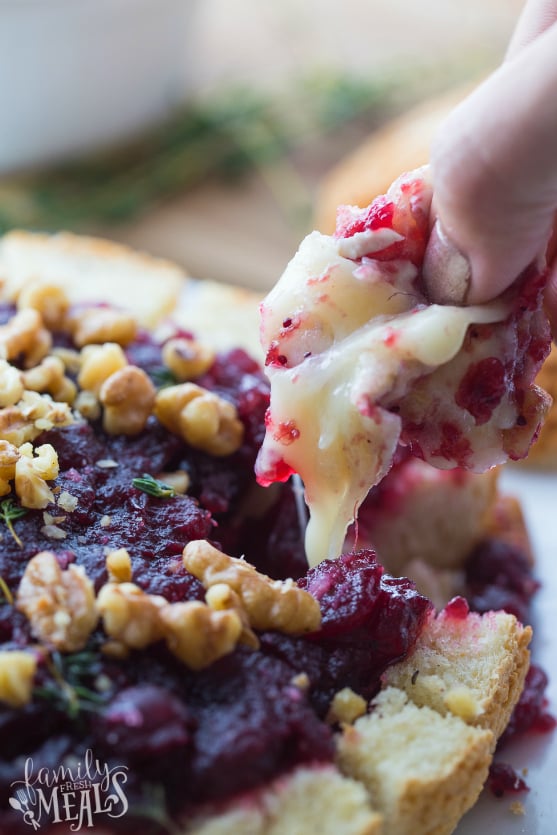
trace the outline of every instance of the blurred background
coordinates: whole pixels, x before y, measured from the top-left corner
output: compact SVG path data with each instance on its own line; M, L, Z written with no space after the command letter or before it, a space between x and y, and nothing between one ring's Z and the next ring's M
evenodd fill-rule
M378 128L422 101L481 78L499 63L522 4L519 0L389 0L227 0L0 0L0 232L16 227L50 230L65 229L105 236L178 261L192 274L264 289L276 280L302 237L316 222L316 209L332 170Z

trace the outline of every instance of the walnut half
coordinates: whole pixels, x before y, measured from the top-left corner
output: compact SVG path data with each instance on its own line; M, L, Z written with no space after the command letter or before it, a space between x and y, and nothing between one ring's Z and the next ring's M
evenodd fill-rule
M321 622L321 614L318 601L307 592L299 588L293 580L275 581L260 573L251 565L243 560L230 557L212 546L206 540L196 540L188 543L183 552L183 560L185 568L204 584L205 589L220 583L228 585L240 597L243 607L247 613L250 625L256 630L277 630L287 634L301 634L319 629Z
M16 602L17 608L25 614L30 622L33 635L47 645L65 652L72 652L82 649L85 645L98 620L93 585L82 567L71 564L63 571L54 553L47 551L43 551L34 556L28 564L19 586Z

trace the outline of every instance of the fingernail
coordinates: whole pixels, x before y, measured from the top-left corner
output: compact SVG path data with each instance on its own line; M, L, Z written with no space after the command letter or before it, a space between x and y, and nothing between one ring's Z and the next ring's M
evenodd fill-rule
M442 229L440 222L436 219L425 253L423 265L423 275L426 291L431 302L441 304L464 305L470 286L471 274L470 262L455 246Z

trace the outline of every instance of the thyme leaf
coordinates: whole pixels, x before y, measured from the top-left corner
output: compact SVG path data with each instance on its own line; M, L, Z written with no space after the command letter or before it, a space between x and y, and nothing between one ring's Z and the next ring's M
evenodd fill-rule
M55 708L66 713L70 719L77 719L82 713L89 712L97 713L106 702L106 696L89 687L85 682L94 675L94 667L98 659L98 654L87 649L82 652L64 655L56 651L52 652L47 662L47 667L52 680L43 685L35 687L33 692L36 697L46 700L52 703Z
M133 487L142 491L153 497L160 498L172 498L176 497L176 492L173 487L158 480L151 475L146 473L144 473L142 477L133 479L132 482Z
M7 584L5 580L0 575L0 602L4 599L9 605L13 605L14 601L13 595Z
M175 385L178 381L176 377L171 370L162 366L153 368L148 372L152 380L158 389L160 389Z
M17 504L13 498L8 498L0 502L0 521L4 522L17 545L21 548L23 547L23 543L15 531L13 524L13 521L22 517L27 514L28 509Z

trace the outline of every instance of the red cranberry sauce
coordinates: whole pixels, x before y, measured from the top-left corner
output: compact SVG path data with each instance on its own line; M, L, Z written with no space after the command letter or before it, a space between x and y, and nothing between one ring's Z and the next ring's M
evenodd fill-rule
M503 797L504 795L528 792L529 788L524 780L518 774L512 766L506 763L500 762L493 762L490 767L486 785L496 797Z
M162 833L164 828L144 820L136 809L148 807L154 788L166 816L193 811L200 803L217 802L251 790L301 764L332 762L334 754L332 730L324 720L333 693L348 685L369 698L376 692L383 669L411 649L431 609L409 581L388 577L371 552L347 555L308 572L290 484L281 485L271 506L254 521L243 511L253 488L253 463L264 433L264 415L268 405L268 386L256 364L241 350L220 356L198 383L234 401L246 429L242 449L228 458L215 458L192 448L164 430L153 417L138 437L107 436L99 424L79 423L45 432L35 443L52 443L58 453L60 473L53 486L57 497L64 491L78 499L75 511L62 514L57 504L46 507L66 536L63 540L49 539L43 511L31 510L13 525L22 545L4 528L0 558L0 574L13 596L28 560L40 550L53 550L63 568L72 562L83 566L98 589L106 580L105 551L125 546L132 559L133 581L149 593L162 595L171 602L204 598L203 586L182 567L181 550L190 539L208 538L236 556L244 554L262 571L274 577L293 576L322 602L323 630L306 637L292 638L273 633L261 634L259 652L241 646L203 671L191 672L160 644L115 661L100 652L105 637L100 626L82 652L49 656L41 651L32 702L18 710L0 704L0 831L18 835L26 829L21 816L8 805L13 780L21 779L21 764L31 755L35 768L57 769L70 757L81 759L89 748L102 762L129 767L126 793L131 807L123 820L109 822L114 830ZM132 486L135 476L186 468L192 485L187 496L155 498ZM0 650L34 644L28 622L0 592ZM141 363L157 382L161 371L160 348L144 335L127 349L130 360ZM308 675L309 689L295 685L300 672Z

